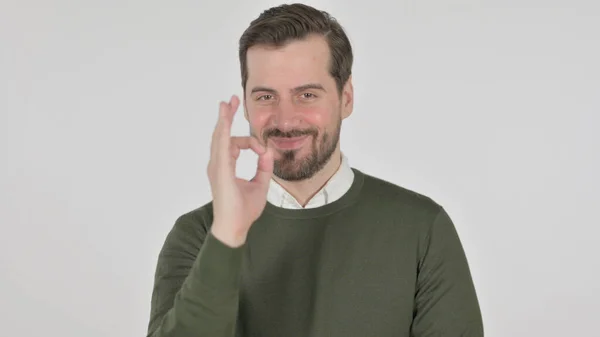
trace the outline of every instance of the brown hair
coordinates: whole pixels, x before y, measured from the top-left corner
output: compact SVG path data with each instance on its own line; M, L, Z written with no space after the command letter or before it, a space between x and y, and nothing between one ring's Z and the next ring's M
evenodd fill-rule
M312 34L316 34L326 37L330 50L330 61L329 72L336 81L338 92L342 92L343 88L351 74L353 56L351 44L341 25L328 13L303 4L285 4L266 10L252 22L242 35L239 41L239 55L242 79L242 86L245 90L248 77L248 72L246 55L249 48L253 46L262 44L280 47L294 40L301 40Z

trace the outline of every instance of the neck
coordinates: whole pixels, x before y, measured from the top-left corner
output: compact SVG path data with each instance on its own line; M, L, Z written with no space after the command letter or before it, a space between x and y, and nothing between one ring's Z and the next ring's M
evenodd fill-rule
M274 177L275 181L278 183L289 193L304 207L308 202L329 180L337 171L341 164L342 159L340 150L338 148L324 167L312 177L308 179L300 181L289 181L283 180L277 177Z

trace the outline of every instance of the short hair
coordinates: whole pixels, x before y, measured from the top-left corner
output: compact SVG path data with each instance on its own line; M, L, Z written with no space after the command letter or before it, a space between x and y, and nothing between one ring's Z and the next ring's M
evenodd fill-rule
M305 39L310 35L319 35L325 37L330 50L329 74L335 79L338 93L342 92L344 86L352 73L353 55L351 44L342 26L328 13L303 4L285 4L268 9L261 13L259 17L252 21L239 40L239 54L242 82L245 93L246 84L248 79L247 52L250 47L257 45L264 45L280 47L292 41Z

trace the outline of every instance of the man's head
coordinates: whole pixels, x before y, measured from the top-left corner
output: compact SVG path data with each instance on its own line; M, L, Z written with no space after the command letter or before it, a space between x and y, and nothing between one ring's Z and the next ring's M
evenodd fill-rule
M239 53L244 93L245 118L249 121L251 134L275 150L275 161L274 174L284 180L296 181L310 178L327 164L332 155L339 154L339 141L341 121L351 114L353 106L353 90L351 82L351 72L353 57L350 43L341 26L327 13L302 4L283 5L266 10L249 26L240 39Z

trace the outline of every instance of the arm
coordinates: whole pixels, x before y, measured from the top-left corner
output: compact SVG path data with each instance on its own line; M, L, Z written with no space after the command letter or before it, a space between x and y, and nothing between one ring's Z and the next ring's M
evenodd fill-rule
M207 226L191 214L186 214L178 219L167 237L158 258L151 304L151 312L148 333L148 337L234 337L238 309L241 263L243 247L231 248L217 239L207 230Z
M455 228L447 213L440 207L439 211L426 234L421 248L415 302L415 309L413 323L411 330L411 337L427 337L431 336L448 337L483 337L483 324L479 304L469 268L467 259Z

